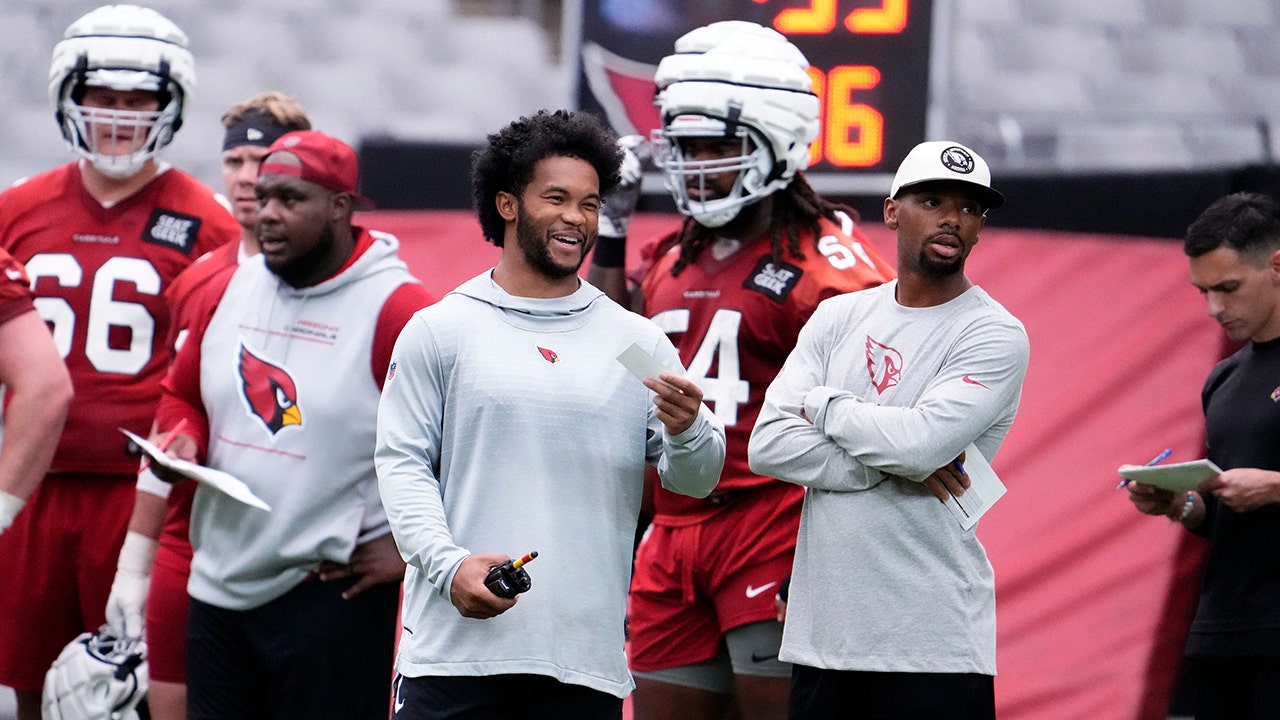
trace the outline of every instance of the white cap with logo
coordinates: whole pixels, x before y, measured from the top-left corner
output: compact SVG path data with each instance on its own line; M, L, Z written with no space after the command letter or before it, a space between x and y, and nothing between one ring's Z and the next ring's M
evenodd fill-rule
M991 187L991 174L987 163L973 150L957 142L944 140L923 142L914 147L903 160L894 177L889 196L895 199L903 188L927 182L952 181L966 183L980 188L981 197L987 209L999 207L1004 203L1003 195Z

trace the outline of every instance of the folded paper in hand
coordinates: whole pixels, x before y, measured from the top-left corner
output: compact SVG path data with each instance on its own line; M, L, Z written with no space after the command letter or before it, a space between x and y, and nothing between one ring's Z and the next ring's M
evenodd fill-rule
M265 510L270 511L269 505L255 495L244 482L225 472L203 466L187 461L170 457L156 446L145 439L121 427L120 431L138 445L140 449L150 457L152 462L192 479L210 486L245 504Z
M1128 480L1151 485L1175 492L1185 492L1194 490L1203 482L1223 471L1210 460L1201 459L1188 462L1152 466L1130 465L1121 465L1118 469L1119 476Z

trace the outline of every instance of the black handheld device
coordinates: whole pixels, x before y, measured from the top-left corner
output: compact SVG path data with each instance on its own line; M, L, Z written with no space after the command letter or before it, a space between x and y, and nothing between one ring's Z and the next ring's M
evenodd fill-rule
M509 560L499 565L491 568L485 580L486 587L497 596L509 599L529 590L531 586L531 578L523 566L538 556L537 551L533 551L514 561Z

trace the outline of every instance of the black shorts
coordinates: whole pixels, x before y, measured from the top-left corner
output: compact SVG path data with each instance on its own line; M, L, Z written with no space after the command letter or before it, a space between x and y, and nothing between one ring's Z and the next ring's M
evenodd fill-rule
M549 676L526 674L510 674L487 676L436 676L408 677L397 675L394 687L393 720L562 720L570 717L576 720L621 720L623 702L621 698L583 686L561 682Z
M995 720L993 676L976 674L871 672L819 669L793 664L789 720L856 720L862 718L881 720Z
M1230 720L1236 718L1254 718L1275 717L1280 710L1280 658L1268 657L1190 657L1188 661L1188 674L1195 694L1195 717L1199 720Z
M346 601L340 594L356 582L353 578L329 582L305 581L285 595L258 608L244 611L226 610L192 598L189 612L187 652L188 720L264 720L298 718L313 720L387 720L390 704L400 584L381 583Z

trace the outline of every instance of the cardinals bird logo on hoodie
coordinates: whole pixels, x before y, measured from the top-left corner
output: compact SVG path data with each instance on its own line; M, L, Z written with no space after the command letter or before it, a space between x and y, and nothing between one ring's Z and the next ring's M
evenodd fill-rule
M301 425L302 419L297 403L297 391L294 381L284 369L252 354L242 343L240 347L239 366L242 396L250 413L261 420L272 437L287 425Z

